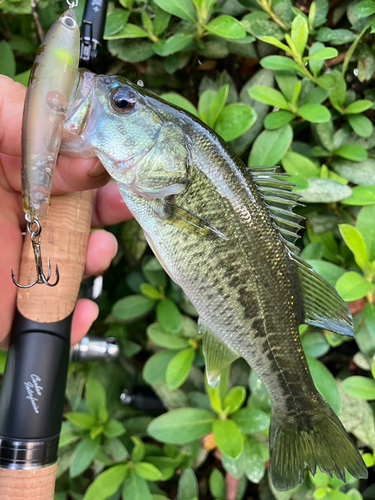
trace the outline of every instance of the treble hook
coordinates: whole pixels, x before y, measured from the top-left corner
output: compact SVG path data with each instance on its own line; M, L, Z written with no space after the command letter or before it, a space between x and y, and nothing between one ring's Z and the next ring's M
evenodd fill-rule
M40 243L41 225L37 218L31 219L28 214L26 214L27 226L28 232L29 232L34 254L37 276L35 280L31 284L27 285L20 285L16 280L12 268L11 269L11 274L13 283L18 287L23 289L32 287L36 284L44 284L50 287L53 287L57 285L59 281L59 273L57 264L56 266L56 281L52 284L48 282L51 276L51 269L49 257L47 261L48 272L46 278L44 274L41 254ZM31 229L34 224L38 227L34 231Z

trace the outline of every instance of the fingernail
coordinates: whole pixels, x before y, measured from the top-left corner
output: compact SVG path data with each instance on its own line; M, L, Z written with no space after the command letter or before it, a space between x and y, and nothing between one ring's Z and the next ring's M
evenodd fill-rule
M98 160L92 169L88 172L88 176L94 178L98 177L102 175L106 172L100 161Z

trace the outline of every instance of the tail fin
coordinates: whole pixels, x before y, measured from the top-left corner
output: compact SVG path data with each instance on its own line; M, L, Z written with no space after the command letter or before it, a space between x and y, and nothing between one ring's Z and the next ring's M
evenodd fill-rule
M303 481L305 467L315 474L317 468L331 476L333 472L339 478L345 481L345 468L353 476L357 478L367 478L368 471L358 451L336 415L324 399L320 398L319 405L320 411L306 420L306 416L294 424L288 423L284 424L273 416L270 425L270 475L275 488L281 492L295 487Z

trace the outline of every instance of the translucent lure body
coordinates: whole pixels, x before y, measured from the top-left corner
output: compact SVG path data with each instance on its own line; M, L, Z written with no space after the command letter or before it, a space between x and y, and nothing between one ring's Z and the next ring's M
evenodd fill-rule
M53 175L63 131L63 123L79 60L80 34L75 15L72 9L67 9L52 26L46 35L39 49L30 74L23 114L21 151L23 208L26 214L32 219L44 217L47 213Z

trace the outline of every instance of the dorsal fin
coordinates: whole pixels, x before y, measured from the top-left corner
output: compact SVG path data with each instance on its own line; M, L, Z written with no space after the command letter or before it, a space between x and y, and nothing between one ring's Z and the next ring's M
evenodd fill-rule
M261 195L268 208L270 215L284 242L292 252L298 254L299 250L295 245L295 241L300 237L297 233L303 227L298 223L305 218L293 212L294 207L302 204L298 203L299 195L292 192L294 185L288 182L289 174L275 172L278 167L252 167L247 169L256 184Z

